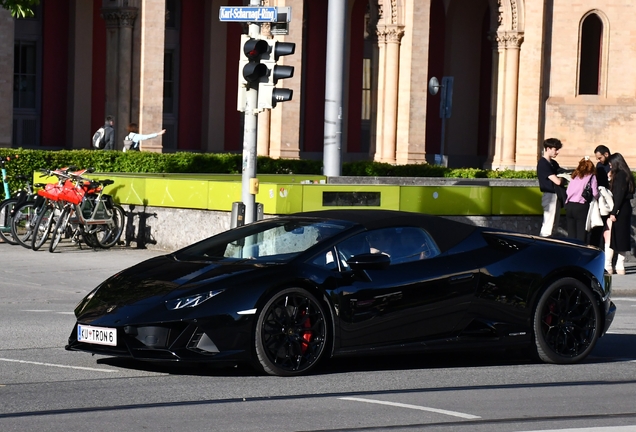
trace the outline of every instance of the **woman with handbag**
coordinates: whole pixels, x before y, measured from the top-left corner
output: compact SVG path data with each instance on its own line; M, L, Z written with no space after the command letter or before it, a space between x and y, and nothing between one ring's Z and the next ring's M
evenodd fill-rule
M606 244L605 252L606 256L606 270L610 273L615 273L621 275L625 275L625 269L624 264L626 252L631 250L631 226L632 210L631 199L633 199L635 187L634 179L631 170L620 153L614 153L607 159L610 167L610 187L612 194L614 205L607 222L611 221L610 236L610 240L609 245ZM612 269L612 260L614 253L617 253L615 269Z
M586 226L590 202L598 197L598 185L595 173L596 169L593 162L587 156L581 159L577 167L572 174L572 178L569 183L567 189L567 197L565 205L568 237L576 239L582 242L586 242L587 236Z
M127 128L128 134L124 140L124 146L123 151L140 151L140 142L144 140L157 137L157 136L165 134L166 130L164 128L161 132L144 135L138 133L138 125L135 123L130 123Z

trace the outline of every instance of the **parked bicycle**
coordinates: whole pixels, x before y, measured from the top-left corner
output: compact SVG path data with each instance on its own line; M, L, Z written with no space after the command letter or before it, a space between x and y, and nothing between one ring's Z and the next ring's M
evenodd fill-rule
M23 203L16 203L12 212L11 227L11 233L14 240L23 247L30 249L32 248L32 240L31 236L38 216L49 204L46 197L39 193L31 194ZM69 178L68 172L77 168L69 167L56 170L40 170L41 173L47 176L57 176L58 180L57 184L60 185ZM33 186L40 188L52 188L56 185L52 184L37 183Z
M6 243L15 245L17 243L12 234L11 227L11 223L16 207L27 201L28 197L33 195L33 191L31 183L28 177L21 175L15 176L15 179L23 182L23 187L12 194L9 187L9 182L6 167L6 163L10 161L11 157L0 157L0 164L4 194L5 199L0 204L0 238Z
M77 172L67 172L68 179L64 183L39 193L49 200L36 222L32 242L32 248L37 251L46 241L51 233L52 235L49 251L53 253L64 236L76 242L81 238L89 245L93 247L109 248L116 244L119 240L123 231L125 214L122 208L114 203L111 196L103 193L104 187L114 183L112 180L92 180L82 176L86 173L93 170L84 170Z

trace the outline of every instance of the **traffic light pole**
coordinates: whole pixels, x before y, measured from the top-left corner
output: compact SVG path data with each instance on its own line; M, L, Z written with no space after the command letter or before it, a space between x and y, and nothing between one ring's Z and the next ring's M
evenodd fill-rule
M276 83L280 80L293 77L294 66L277 64L279 57L295 54L295 43L278 41L270 38L262 37L260 23L290 22L291 7L283 8L282 13L278 7L261 7L261 0L250 0L250 7L220 7L219 16L222 21L249 22L248 35L241 35L241 49L240 53L237 101L237 109L244 113L242 172L242 186L241 197L244 208L244 223L253 223L257 218L255 197L258 192L258 180L256 176L258 120L258 112L274 108L277 103L292 100L293 90L288 88L277 88Z
M256 217L256 211L255 198L257 181L256 176L257 129L258 119L257 109L258 97L258 88L248 88L246 95L246 108L244 114L244 131L243 146L242 169L242 201L245 206L245 223L250 223L255 221ZM249 36L253 38L260 38L260 24L249 23ZM250 6L261 6L261 0L250 0Z

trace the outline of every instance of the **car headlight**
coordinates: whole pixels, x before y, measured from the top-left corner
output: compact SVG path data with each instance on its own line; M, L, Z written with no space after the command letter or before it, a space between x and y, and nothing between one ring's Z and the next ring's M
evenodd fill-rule
M224 290L220 290L206 291L206 292L190 296L166 301L165 303L168 310L175 310L192 307L195 307L215 296L223 292Z

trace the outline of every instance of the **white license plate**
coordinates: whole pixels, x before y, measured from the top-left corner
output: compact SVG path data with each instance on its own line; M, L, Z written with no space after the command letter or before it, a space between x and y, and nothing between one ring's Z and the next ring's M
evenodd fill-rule
M78 342L113 346L117 346L117 330L112 328L95 327L91 326L81 325L78 324L77 329L77 336Z

